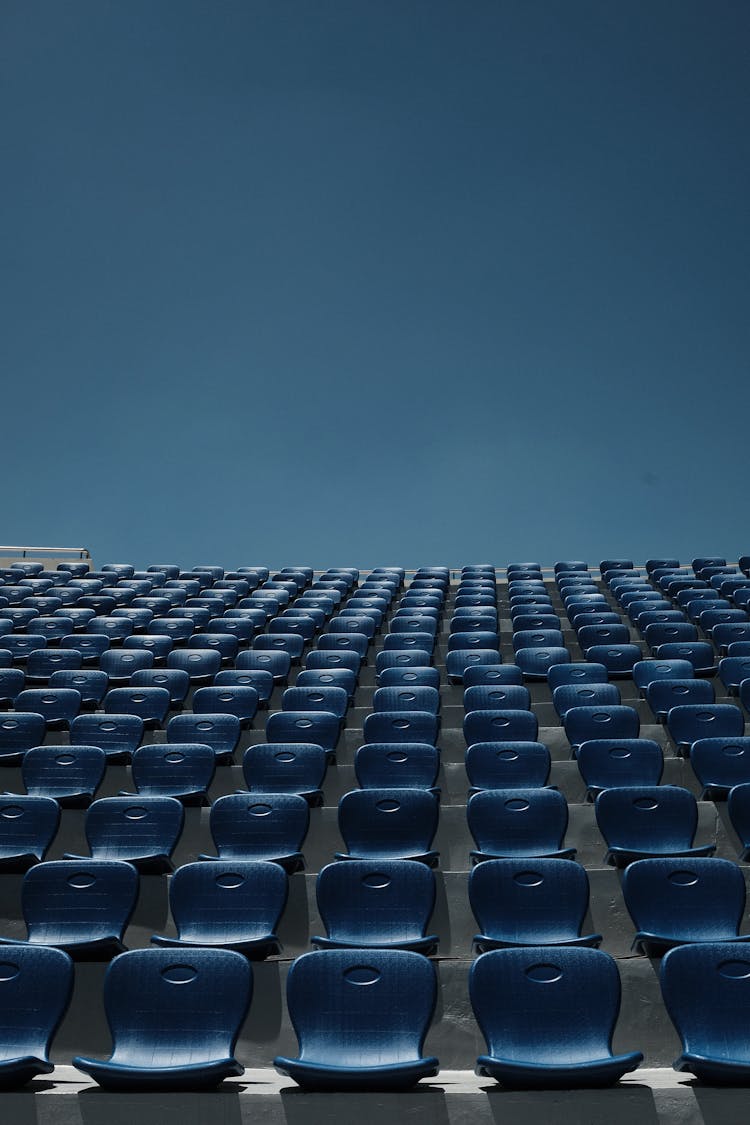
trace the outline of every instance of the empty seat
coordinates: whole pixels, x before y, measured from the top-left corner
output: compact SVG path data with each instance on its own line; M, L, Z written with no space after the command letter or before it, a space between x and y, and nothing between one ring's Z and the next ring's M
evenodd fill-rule
M522 648L515 650L515 662L521 668L525 678L532 680L547 680L551 668L557 665L570 663L571 658L570 653L565 647L559 646L555 647L544 646L544 647Z
M660 783L663 771L663 752L658 743L647 739L606 739L584 741L578 748L576 757L580 773L587 787L587 797L590 801L602 790L612 788L655 786Z
M275 863L234 859L230 861L217 860L191 863L178 868L170 880L169 891L170 908L176 931L176 936L152 935L152 942L161 946L188 947L218 947L235 950L256 961L278 953L281 947L276 931L288 897L288 878L282 867Z
M286 684L291 666L291 657L287 652L277 651L258 651L251 649L239 653L235 663L235 668L242 671L247 670L254 670L269 671L275 684ZM308 667L310 657L314 654L310 653L308 657Z
M158 688L166 690L169 696L170 706L178 706L183 703L187 695L190 683L188 675L182 669L148 668L133 673L130 682L130 688Z
M110 642L108 637L102 634L89 634L78 633L67 635L61 643L80 652L83 664L98 664L103 653L107 652L110 647Z
M650 683L657 681L672 679L686 680L694 676L694 669L690 661L677 659L642 660L636 663L633 668L633 681L643 696Z
M698 811L695 798L688 790L673 786L644 786L606 789L597 796L595 806L597 823L608 848L605 858L606 863L620 867L639 859L667 856L709 856L715 849L715 843L693 847L698 821Z
M167 655L167 667L185 670L193 684L210 683L221 667L222 660L221 653L211 648L175 648Z
M657 720L661 722L666 721L668 712L675 706L702 704L715 704L715 695L713 685L709 680L691 677L686 679L661 679L653 681L647 685L645 693L646 699Z
M74 648L46 648L33 651L29 654L26 666L26 676L29 681L48 681L55 671L69 669L80 669L83 659L80 651Z
M608 683L607 669L604 665L592 662L570 662L555 664L549 667L547 675L548 684L553 693L557 687L569 684L598 683Z
M133 754L131 774L138 795L176 798L186 805L208 805L207 792L215 774L216 756L211 745L196 743L153 743L142 746ZM124 790L121 795L130 795Z
M19 693L24 690L25 682L25 676L23 670L18 668L0 668L0 703L3 707L12 706Z
M369 639L364 633L326 633L319 637L317 647L320 651L356 652L362 661L366 659L369 643ZM398 635L403 636L405 648L407 642L414 639L409 635Z
M585 624L577 629L577 638L581 649L585 653L594 646L610 646L630 643L630 631L627 625L621 624Z
M348 701L351 702L357 687L357 673L349 668L338 667L324 668L308 668L297 674L295 687L308 689L318 687L322 688L335 687L343 689L346 693ZM428 671L437 673L437 669L429 669Z
M84 807L90 803L104 776L106 765L106 754L98 746L43 745L32 748L25 753L22 764L22 780L29 796L40 796L54 799L61 807Z
M388 949L404 949L428 955L435 952L438 942L436 935L426 933L428 923L434 909L436 895L434 874L425 864L407 859L378 861L360 860L329 864L319 872L316 887L318 909L327 936L311 936L311 943L321 948Z
M473 863L495 858L546 857L569 859L575 855L576 849L562 847L568 823L568 806L560 791L546 788L530 789L485 790L472 795L467 806L467 818L468 826L476 844L476 849L470 853Z
M463 696L463 703L466 712L478 711L521 710L529 710L531 705L530 691L525 686L516 684L485 684L466 687Z
M498 710L483 709L470 712L464 716L463 731L467 746L480 742L511 741L536 742L538 734L538 718L532 711L512 709Z
M392 1091L408 1089L421 1079L438 1074L438 1059L422 1056L423 1045L436 1002L436 979L434 967L426 958L412 951L373 949L368 951L333 949L303 955L294 962L287 977L287 1005L299 1042L299 1058L275 1057L274 1067L308 1090Z
M211 746L219 763L232 763L234 751L239 743L241 728L240 720L234 715L227 713L202 713L198 714L186 712L170 718L166 730L167 743L199 743Z
M482 932L474 936L474 946L480 954L492 949L522 946L598 946L603 938L599 933L583 935L582 930L589 904L589 882L585 869L577 863L561 859L523 859L492 859L475 866L470 874L468 891L471 908Z
M744 719L741 709L731 704L720 704L707 703L679 705L671 708L667 714L666 723L670 736L674 742L679 753L687 754L693 742L705 738L736 738L744 735Z
M568 709L562 722L574 756L581 743L604 738L620 740L637 738L640 730L640 721L637 711L630 706L606 705L589 707L581 706Z
M472 1006L489 1051L477 1059L476 1073L493 1079L510 1088L561 1089L608 1086L638 1067L644 1058L640 1052L612 1055L612 1039L620 1005L621 986L616 961L606 953L598 949L536 946L525 949L492 950L476 960L469 971L469 989Z
M22 909L28 932L26 940L31 945L54 946L81 960L107 960L123 950L123 934L134 909L138 895L138 873L130 863L89 860L82 862L76 859L42 863L30 868L24 877L21 891ZM9 939L0 939L5 946Z
M57 802L46 796L22 796L3 794L0 798L0 872L22 872L43 859L57 832L60 820L60 809Z
M300 742L313 743L321 746L326 750L330 757L334 756L340 732L341 724L339 717L331 712L322 711L285 711L277 712L269 716L266 726L266 740L271 743L285 743Z
M504 742L477 742L468 747L465 757L465 767L471 787L470 793L488 789L521 789L542 787L548 783L551 765L550 753L546 746L535 741L508 741Z
M146 730L160 727L166 717L171 703L169 691L163 687L150 686L152 687L131 687L115 688L108 691L103 702L104 713L129 714L137 715L142 719Z
M626 643L621 644L593 645L586 650L586 658L604 665L610 678L624 678L632 676L632 671L635 664L642 660L643 654L639 645Z
M623 898L637 930L632 947L651 957L660 956L673 946L695 942L737 941L746 899L745 882L740 868L730 861L716 858L692 858L687 861L683 859L654 858L636 861L628 866L622 877ZM749 935L741 940L750 941Z
M349 700L347 692L342 688L334 686L328 687L313 686L309 687L295 686L286 689L282 697L282 710L293 712L320 711L335 715L339 720L343 720L348 708Z
M702 787L701 800L725 800L733 786L750 783L750 737L712 738L699 739L690 746L690 765Z
M99 669L106 672L111 684L129 684L132 675L139 670L151 668L154 662L153 652L146 650L118 648L120 649L109 649L102 653L99 660Z
M42 743L45 736L46 724L44 715L34 712L13 711L0 716L0 764L20 764L25 752L32 747Z
M695 675L712 675L716 669L716 661L713 647L709 642L703 641L668 643L660 645L656 654L659 660L668 660L679 659L688 661L692 664Z
M498 666L503 661L498 648L491 648L476 650L466 649L455 649L447 653L445 663L446 673L450 682L455 683L461 683L466 670L471 667L486 665ZM379 660L381 653L375 660ZM432 659L428 657L427 663Z
M59 949L21 945L3 951L5 970L0 977L0 1090L15 1090L39 1075L52 1073L54 1066L49 1060L49 1050L52 1039L66 1012L73 990L73 966L69 957Z
M47 688L43 689L26 689L17 696L15 704L19 711L43 715L47 728L67 727L80 711L81 697L77 690L70 688Z
M418 710L394 710L392 711L378 711L367 715L363 723L364 741L368 743L388 742L393 743L426 743L436 746L439 729L439 721L437 716L431 712Z
M305 670L318 670L347 669L358 675L361 664L361 658L357 652L353 651L321 650L316 648L308 653L305 660Z
M273 677L270 671L258 669L229 669L218 672L214 678L214 686L221 687L230 685L252 687L257 693L259 707L267 707L274 687Z
M300 795L312 806L322 805L323 797L321 789L327 766L327 754L323 747L313 743L267 743L249 746L243 755L243 774L248 790L252 793L290 793Z
M680 946L667 952L661 966L661 989L666 1008L682 1042L682 1053L673 1064L674 1070L693 1073L701 1082L711 1085L746 1086L750 1083L750 1053L747 1030L750 1019L750 958L747 945L741 942L707 942Z
M214 685L200 688L195 691L191 705L195 714L231 714L236 716L243 727L249 726L256 714L258 707L258 693L253 686Z
M433 744L410 743L367 743L359 748L355 756L355 774L361 788L417 788L429 790L437 794L439 790L435 788L440 764L440 754Z
M194 1091L213 1088L226 1077L242 1075L244 1069L234 1056L235 1044L249 1007L252 993L252 969L246 958L231 950L198 948L186 952L169 949L132 950L114 960L108 970L104 986L104 1005L112 1035L113 1053L107 1061L77 1055L72 1062L106 1090Z
M562 684L553 690L553 703L556 711L563 721L567 712L574 707L597 707L601 706L620 705L621 701L619 688L615 684L607 683L574 683Z
M463 684L465 689L476 686L491 686L507 684L523 686L523 674L520 668L514 664L485 664L467 666L463 674Z
M121 860L132 864L141 871L158 874L172 870L171 857L184 824L184 808L175 798L139 795L133 796L104 797L94 801L86 812L85 831L92 858L98 860ZM65 858L80 861L89 858L66 853Z
M304 798L295 793L238 793L219 798L212 806L210 816L210 830L219 858L223 860L245 859L250 860L266 860L277 863L290 873L304 869L304 860L300 850L308 830L309 822L309 807ZM216 856L203 855L199 858L214 860Z
M111 714L106 715L100 714L91 714L79 715L70 723L70 740L72 745L94 745L104 750L108 761L121 761L129 758L141 742L144 726L143 721L139 716L126 714L115 715Z
M437 864L439 856L431 847L438 823L439 805L436 796L424 789L399 789L383 788L353 790L342 797L339 803L339 830L349 852L336 854L336 859L414 859L432 866Z
M84 669L80 668L71 670L62 669L53 673L49 680L49 687L54 689L61 688L75 689L80 695L82 707L99 704L106 693L109 681L107 674L99 669Z

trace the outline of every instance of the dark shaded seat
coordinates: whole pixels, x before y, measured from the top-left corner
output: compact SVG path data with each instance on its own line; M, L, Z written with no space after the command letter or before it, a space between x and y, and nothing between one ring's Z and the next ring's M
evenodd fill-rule
M212 806L210 816L210 830L219 858L223 860L245 859L252 860L266 860L280 864L290 873L304 869L304 859L300 850L309 827L309 808L305 799L296 793L255 793L249 794L232 794L218 799ZM199 858L214 860L216 856L203 855Z
M239 743L242 725L236 715L220 713L205 713L197 714L186 712L170 718L166 730L166 739L168 743L197 743L209 745L214 751L217 763L232 763L234 751Z
M392 711L378 711L367 715L363 724L364 741L368 743L409 743L414 742L436 745L439 731L439 719L434 713L420 710L394 710Z
M288 743L299 742L312 743L323 747L330 759L334 759L341 728L341 721L337 715L326 711L282 711L270 714L266 726L266 740L271 743Z
M138 894L139 877L135 867L126 862L89 860L65 860L40 863L29 869L24 877L21 894L23 915L27 928L26 944L59 947L76 960L107 960L124 950L123 935L135 907ZM0 940L4 946L16 943L4 938Z
M424 789L374 788L349 791L340 799L338 810L339 830L349 852L336 854L337 859L362 859L373 861L392 859L414 859L432 866L437 865L439 853L431 849L438 823L439 803L435 795Z
M107 690L109 681L106 673L98 669L82 669L68 670L62 669L53 673L49 680L49 687L54 688L71 688L79 692L81 699L81 707L95 706L101 702Z
M671 679L685 680L694 676L694 668L690 661L678 659L663 660L650 659L637 662L633 667L633 681L643 697L647 688L652 682Z
M60 807L51 797L31 795L25 796L5 794L0 797L0 872L23 872L36 863L42 861L57 832L60 820Z
M463 698L463 702L466 713L474 711L529 710L531 706L531 699L529 690L525 685L511 684L484 683L465 687Z
M357 780L361 788L419 788L439 793L436 784L440 763L440 754L434 745L426 743L366 743L357 750L354 763Z
M493 710L473 710L464 716L463 731L467 746L480 742L511 741L536 742L538 734L538 719L534 712L527 710Z
M547 675L547 679L550 689L553 693L557 687L569 684L599 683L603 684L608 682L608 674L605 665L593 662L570 662L550 665Z
M673 706L667 714L666 725L679 753L687 755L692 744L700 739L709 738L727 738L734 739L744 735L744 718L741 709L731 704L702 703Z
M94 745L104 750L108 761L122 761L128 759L139 745L143 735L144 724L142 719L135 715L120 715L95 713L79 715L70 723L70 741L72 745Z
M488 648L478 650L468 649L455 649L447 653L445 661L446 674L451 683L462 683L465 672L468 668L484 665L491 665L495 666L503 662L498 648ZM432 659L428 656L427 664ZM382 654L378 654L377 661Z
M187 805L208 805L208 789L214 777L216 765L216 755L211 745L196 743L153 743L142 746L133 754L131 770L132 780L138 795L164 797L173 797ZM134 795L123 790L120 795L127 796Z
M242 768L246 785L250 793L292 793L303 797L312 806L320 806L323 800L322 785L327 767L327 755L324 748L314 743L268 743L250 746L244 752Z
M574 707L582 707L617 706L621 704L621 698L619 689L615 684L607 683L574 683L562 684L553 689L553 704L558 715L563 719L567 711Z
M198 948L189 950L151 949L129 951L112 961L104 982L104 1004L113 1042L113 1053L107 1061L77 1055L72 1063L107 1090L162 1091L211 1089L227 1077L241 1075L244 1069L234 1056L236 1041L249 1008L252 991L252 969L246 958L231 950Z
M144 729L152 729L161 727L168 713L171 703L170 693L166 687L147 686L145 687L126 687L110 689L106 694L103 701L103 709L105 713L126 714L138 715L143 721Z
M18 946L3 951L3 971L0 975L0 1090L15 1090L37 1076L52 1073L54 1067L48 1058L51 1041L67 1010L73 990L73 965L68 955L58 949L43 947Z
M393 686L382 685L373 693L373 712L420 711L438 715L440 708L440 697L438 688L433 686L403 683ZM395 671L402 676L409 673L409 669L385 670ZM428 668L421 671L437 673L437 669ZM411 674L417 675L416 671Z
M569 859L575 855L576 849L562 847L568 824L568 806L560 791L548 788L525 789L484 790L473 795L467 804L467 820L469 829L476 844L476 850L471 852L472 863L476 863L495 858L545 857Z
M589 904L589 885L587 873L580 864L557 858L525 859L491 859L477 865L470 873L468 891L471 908L482 932L474 936L474 946L479 953L498 948L543 945L557 946L564 945L598 946L603 938L600 934L582 935L582 929Z
M516 664L480 664L478 665L471 665L464 670L462 681L465 689L476 686L516 685L523 686L523 672Z
M470 794L489 789L535 788L547 786L551 767L550 753L546 746L536 741L491 741L474 743L466 749L465 766L470 785Z
M409 1089L421 1079L438 1074L438 1059L422 1056L423 1044L435 1007L437 991L435 971L429 960L414 951L371 949L365 951L335 949L305 954L294 962L287 977L287 1005L299 1043L298 1058L275 1057L274 1067L307 1090L391 1091Z
M740 868L730 861L716 858L694 858L688 859L653 858L636 861L628 866L622 877L622 890L625 903L637 930L632 947L650 957L659 956L675 945L699 942L738 941L746 897L745 882ZM741 940L750 941L749 934Z
M17 764L21 762L25 752L33 746L41 744L45 738L46 724L44 715L34 712L13 711L0 716L0 764Z
M639 859L675 856L695 857L711 855L715 849L715 843L694 847L693 843L698 821L698 812L695 798L688 790L674 786L645 786L641 787L614 788L601 791L594 802L597 822L608 848L605 858L606 863L620 867Z
M311 936L311 943L319 948L404 949L426 954L435 953L438 942L437 936L425 933L435 905L435 875L424 863L406 859L369 861L353 859L346 863L333 863L326 866L319 873L316 886L318 908L327 936Z
M571 662L571 656L569 650L562 646L544 646L546 647L523 648L515 650L515 662L522 670L525 679L534 680L546 680L552 667Z
M604 789L629 787L659 786L663 771L664 758L662 748L653 740L637 738L633 739L601 739L586 741L579 746L576 756L579 770L587 788L587 799L592 800Z
M645 694L646 699L658 722L665 722L669 711L677 706L715 703L715 695L712 682L706 679L692 677L685 679L659 679L647 684Z
M583 706L571 708L564 714L563 725L574 756L578 748L583 742L605 738L618 740L639 738L640 721L637 711L631 706L601 705L591 707Z
M62 807L85 807L93 800L94 795L104 776L106 765L106 753L98 746L72 745L47 745L32 747L24 756L22 764L22 780L29 796L50 797Z
M750 783L750 737L745 736L736 738L713 738L699 739L690 746L690 765L702 787L701 800L725 800L733 786Z
M479 957L470 968L469 989L472 1006L489 1051L477 1059L476 1074L494 1079L509 1088L556 1089L609 1086L638 1067L644 1058L640 1052L612 1055L612 1039L620 1007L621 986L616 961L606 953L598 949L536 946L525 949L494 950Z
M172 870L171 857L184 825L184 810L180 801L170 797L146 796L139 794L135 796L104 797L94 801L86 812L85 831L92 858L96 860L120 860L134 865L139 871L157 874ZM66 853L64 858L79 861L86 861L89 857Z
M177 869L170 881L169 892L170 909L176 928L176 936L152 935L152 942L161 946L190 947L218 947L235 950L256 961L279 953L281 947L276 931L287 901L288 891L288 877L280 865L271 862L232 859L190 863Z

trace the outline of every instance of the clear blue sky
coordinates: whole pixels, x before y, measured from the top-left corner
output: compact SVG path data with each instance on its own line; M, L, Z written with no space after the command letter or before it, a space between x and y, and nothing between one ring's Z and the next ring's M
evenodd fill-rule
M2 542L87 545L97 561L329 565L426 564L556 558L750 553L748 506L750 219L750 6L743 0L570 0L18 0L0 7L0 306Z

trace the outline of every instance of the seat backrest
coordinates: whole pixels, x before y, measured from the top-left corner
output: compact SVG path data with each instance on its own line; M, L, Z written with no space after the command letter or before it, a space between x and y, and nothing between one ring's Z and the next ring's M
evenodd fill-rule
M607 1058L611 1053L611 1040L619 1011L621 990L618 970L614 958L601 950L572 947L554 948L532 947L528 949L505 949L488 952L473 962L469 976L469 993L475 1016L488 1045L488 1054L508 1060L554 1065Z
M465 716L463 724L464 737L468 746L478 742L513 741L521 741L536 742L538 734L538 719L533 711L512 709L502 710L492 710L484 709L469 712Z
M437 714L440 707L440 699L439 690L433 686L420 686L406 683L390 687L383 685L375 691L373 697L373 711L377 712L416 711L422 711ZM404 675L409 670L400 670L400 674Z
M300 1058L338 1066L382 1066L415 1060L421 1056L424 1040L434 1011L437 993L435 969L426 957L410 951L372 950L324 950L303 955L293 963L287 978L287 1004L291 1020L300 1045Z
M242 722L247 722L254 717L258 709L259 697L257 690L253 686L223 685L198 688L193 695L192 706L194 714L233 714Z
M4 971L0 975L0 1056L4 1059L21 1059L28 1058L46 1060L52 1039L68 1007L72 993L74 973L73 963L67 954L56 948L16 945L3 950Z
M463 699L464 707L466 712L485 710L491 711L508 710L530 710L531 700L529 689L523 685L513 684L480 684L472 686L465 687Z
M0 860L6 861L5 866L16 857L29 856L41 861L56 834L60 821L60 809L56 801L48 797L32 795L27 796L3 795L0 799Z
M433 745L422 743L367 743L358 749L355 758L355 773L361 788L418 788L429 789L435 785L440 765L440 753Z
M666 723L670 736L678 746L688 746L699 739L723 737L736 738L744 735L744 718L740 708L730 704L701 703L674 706L667 713Z
M280 742L287 743L298 741L317 744L330 752L334 752L339 738L341 723L340 717L329 711L279 711L269 716L266 725L266 740L272 743Z
M207 790L215 774L216 755L210 744L192 743L147 743L134 752L132 762L132 780L139 793L146 793L150 795L179 797L187 793Z
M220 669L222 658L219 652L211 648L186 648L174 648L167 656L167 668L179 668L186 671L191 680L212 678Z
M547 677L550 690L554 692L557 687L569 684L599 683L603 684L608 682L608 675L606 667L602 664L591 662L573 662L553 664L548 670Z
M166 732L167 742L185 743L194 742L210 745L218 756L226 758L231 756L240 740L241 724L236 715L225 713L207 713L195 714L186 712L172 717L167 724Z
M430 712L417 710L376 711L366 716L363 724L364 740L369 743L385 742L400 743L420 742L435 745L437 741L438 729L438 720L436 715Z
M622 877L622 890L625 903L637 929L653 935L666 936L675 941L723 941L736 939L744 911L746 894L744 878L738 864L718 858L691 857L687 858L653 858L636 861L627 867Z
M705 790L718 789L723 791L721 795L725 795L736 785L750 783L750 737L744 736L736 738L713 738L699 739L690 746L690 766Z
M692 845L698 818L697 803L692 793L680 787L662 785L625 788L612 788L601 792L596 799L595 809L598 826L608 846L629 848L653 852L670 852L689 849Z
M373 788L353 790L345 794L339 802L338 818L340 832L350 852L363 858L374 850L380 854L389 851L395 860L401 853L429 852L438 824L439 806L436 796L423 789Z
M109 758L130 755L140 743L144 727L143 721L139 716L124 714L117 715L96 713L79 715L70 723L70 740L72 745L93 745L101 747Z
M342 719L346 713L348 707L349 699L347 692L341 687L331 686L326 687L318 686L294 686L286 689L282 697L282 710L302 712L307 711L318 711L331 713Z
M271 862L233 859L189 863L178 868L170 880L169 893L170 909L182 941L220 945L224 941L246 940L274 933L286 905L288 893L288 876L281 866Z
M326 751L322 746L312 743L277 743L255 744L245 750L242 764L244 779L249 791L265 793L272 792L297 793L301 794L317 791L322 784L327 764Z
M512 944L542 944L569 941L579 936L589 903L589 882L585 869L579 864L563 859L494 859L478 864L470 873L468 890L471 907L483 935Z
M608 683L574 683L562 684L553 690L553 702L556 712L562 717L573 707L587 706L585 707L617 705L621 703L620 689L614 684Z
M108 938L121 940L135 907L138 895L139 879L136 869L127 862L92 860L60 860L37 864L25 874L22 886L22 907L30 942L42 945L65 945L81 942L92 942Z
M480 664L467 667L463 673L463 684L465 689L471 687L484 685L490 687L498 685L523 685L523 672L516 664Z
M249 1008L252 991L252 969L246 958L235 952L222 949L197 948L188 950L158 949L131 950L115 958L108 969L104 986L104 1003L114 1045L111 1063L141 1067L145 1069L195 1064L232 1057L241 1026Z
M328 864L319 872L316 887L318 909L329 938L365 946L413 941L423 937L435 904L435 876L431 869L422 863L406 859L392 860L352 860Z
M636 685L640 690L645 690L651 682L672 679L684 680L694 677L694 668L690 661L677 659L650 659L637 662L633 668L633 678Z
M87 810L85 822L86 838L94 858L127 860L154 855L171 855L181 833L184 821L184 808L178 800L168 797L135 795L129 796L100 798L92 803Z
M309 807L303 797L292 793L268 793L231 794L215 801L210 812L210 828L213 839L221 858L271 859L298 851L307 833L309 822Z
M562 718L566 735L573 748L588 740L606 738L619 740L637 738L640 730L640 720L637 712L632 706L602 705L593 707L581 706L569 709Z
M467 804L467 823L478 849L484 852L498 852L509 857L516 855L543 855L560 849L568 825L568 809L566 800L559 791L545 788L526 789L485 790L473 795Z
M664 760L662 748L657 742L647 739L606 739L587 740L579 746L576 756L580 772L590 792L617 787L654 786L659 784L662 776Z
M662 996L669 1015L682 1041L683 1052L695 1057L748 1065L747 1030L750 1017L750 952L745 942L702 942L683 945L669 951L662 960L660 975Z
M34 712L13 711L0 715L0 760L12 761L16 760L20 761L24 752L33 746L42 744L45 735L46 725L44 715Z
M490 789L535 788L546 785L549 778L551 763L550 753L546 746L536 741L508 741L504 742L477 742L468 747L465 758L466 770L471 787L479 790Z
M129 686L111 689L106 693L103 702L103 710L107 713L139 715L143 720L160 724L169 710L171 699L169 690L165 687L150 686L140 687Z
M57 798L72 793L87 793L93 795L103 778L106 766L106 756L103 750L96 746L52 745L42 745L27 750L22 763L22 773L23 781L29 795Z

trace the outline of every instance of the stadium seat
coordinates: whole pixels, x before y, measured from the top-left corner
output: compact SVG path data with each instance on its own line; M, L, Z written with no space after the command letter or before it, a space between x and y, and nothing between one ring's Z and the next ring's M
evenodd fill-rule
M303 797L313 807L323 804L322 786L327 766L327 756L324 748L313 743L292 743L258 743L246 749L243 758L243 774L249 793L292 793Z
M651 740L638 738L617 740L607 738L585 741L579 746L576 757L580 773L587 787L587 799L592 800L604 789L632 787L653 786L660 784L663 771L663 753L659 744Z
M236 716L243 728L249 726L257 713L258 705L258 694L255 688L251 686L214 685L200 688L195 691L192 702L193 714L231 714Z
M172 870L171 856L182 830L184 819L184 808L178 800L168 797L150 797L139 795L132 796L105 797L94 801L86 811L85 831L92 858L96 860L123 860L145 873L160 874ZM89 857L66 853L64 859L86 861Z
M326 687L314 686L308 687L296 686L285 689L282 698L282 710L292 712L318 711L335 715L339 721L343 721L349 704L348 694L344 689L336 686Z
M608 847L604 862L621 868L637 859L682 856L686 857L709 856L715 849L715 843L693 847L698 820L698 812L695 798L688 790L673 786L662 785L607 789L600 792L595 801L596 821Z
M709 704L715 704L715 695L713 685L710 680L690 677L685 679L659 679L648 684L645 693L646 699L657 720L665 723L668 713L674 706Z
M438 942L437 936L425 933L434 908L436 895L434 874L425 864L406 859L390 860L379 859L375 862L363 860L327 864L319 873L316 886L318 910L327 936L311 936L312 945L321 948L368 949L376 948L409 950L427 955L435 953Z
M445 663L447 677L451 683L461 683L467 668L488 665L497 666L503 662L498 648L477 650L467 649L455 649L447 653ZM378 653L376 660L378 663L382 654ZM431 662L431 655L427 655L427 663Z
M197 743L209 745L214 751L217 763L232 763L234 752L239 742L241 731L241 724L237 716L230 713L197 713L185 712L171 718L167 724L166 733L166 743Z
M550 665L547 675L548 684L553 693L557 687L569 684L600 683L607 683L609 678L605 665L591 662L567 662Z
M30 683L37 682L48 682L51 676L58 670L76 670L81 668L83 658L80 650L73 648L46 648L30 652L26 664L26 678Z
M238 655L235 664L235 669L239 671L254 670L267 671L272 675L274 684L282 685L286 684L291 666L291 657L287 652L275 651L257 651L253 649L241 651ZM310 657L314 654L310 653L308 657L308 667Z
M143 720L139 716L124 714L117 715L96 713L79 715L70 723L70 741L72 745L91 745L98 746L104 750L108 761L123 761L129 758L141 742L144 728Z
M209 803L207 792L215 774L216 754L210 745L198 743L153 743L142 746L133 754L131 776L138 795L176 798L185 805L205 805ZM134 795L123 790L121 796Z
M3 953L5 970L0 977L0 1089L7 1091L18 1089L35 1077L52 1073L54 1067L48 1058L51 1041L66 1012L73 991L73 965L69 957L59 949L19 945Z
M147 686L149 687L124 687L111 689L106 694L103 701L103 709L105 713L126 714L138 715L143 721L145 729L154 729L162 726L170 707L170 692L164 687Z
M538 734L538 719L534 712L527 710L509 709L505 710L483 709L470 712L464 716L463 731L467 746L480 742L513 741L536 742Z
M572 708L566 712L563 721L564 728L574 757L581 742L605 738L618 740L639 738L640 720L637 712L632 706L600 705L591 707L581 706Z
M232 794L218 799L212 806L210 816L210 830L220 860L266 860L280 864L287 872L292 873L304 869L304 858L300 851L309 827L309 807L304 798L295 793L255 793L249 794ZM201 859L215 860L217 856L201 855Z
M437 794L436 782L440 764L440 754L434 745L426 743L392 743L366 743L357 750L355 757L355 774L360 787L364 789L397 788L414 788L425 789Z
M341 727L341 720L333 712L305 710L307 711L280 711L270 715L266 725L266 738L269 743L282 743L305 742L322 746L327 753L330 760L334 758Z
M525 679L534 680L546 680L552 667L570 662L571 658L570 653L567 648L561 646L557 647L546 647L520 648L515 651L515 662L522 670Z
M222 666L222 657L220 652L212 648L175 648L167 655L167 667L171 669L181 669L187 673L193 685L209 685Z
M477 863L496 858L550 858L573 859L576 849L562 847L568 823L568 807L564 797L559 791L547 788L486 790L473 794L467 805L467 818L468 826L477 847L471 853L472 862Z
M0 799L0 873L14 873L23 872L33 865L42 861L57 832L60 821L60 808L57 802L46 796L1 794Z
M364 859L370 861L409 859L418 860L432 867L438 863L439 853L431 849L438 822L439 808L437 797L424 789L355 789L345 794L339 802L339 830L349 852L336 854L337 859Z
M701 800L725 800L733 786L750 783L750 737L712 738L699 739L690 746L690 765L702 787Z
M44 745L31 748L25 753L21 767L23 784L29 796L53 798L62 808L86 807L93 799L96 791L104 776L106 765L106 754L99 746Z
M465 766L470 786L470 794L489 789L522 789L543 787L548 783L551 765L550 753L546 746L536 741L508 741L504 742L477 742L468 747L465 757Z
M677 748L678 753L687 755L693 742L705 738L736 738L744 735L744 719L741 709L731 704L704 703L680 705L670 708L666 718L666 725L669 733Z
M558 715L563 721L567 712L574 707L582 707L617 706L621 704L621 698L619 688L614 684L607 682L605 683L574 683L562 684L553 690L553 704Z
M34 712L13 711L0 715L0 764L9 765L20 764L25 752L32 747L43 743L46 730L46 724L44 715Z

